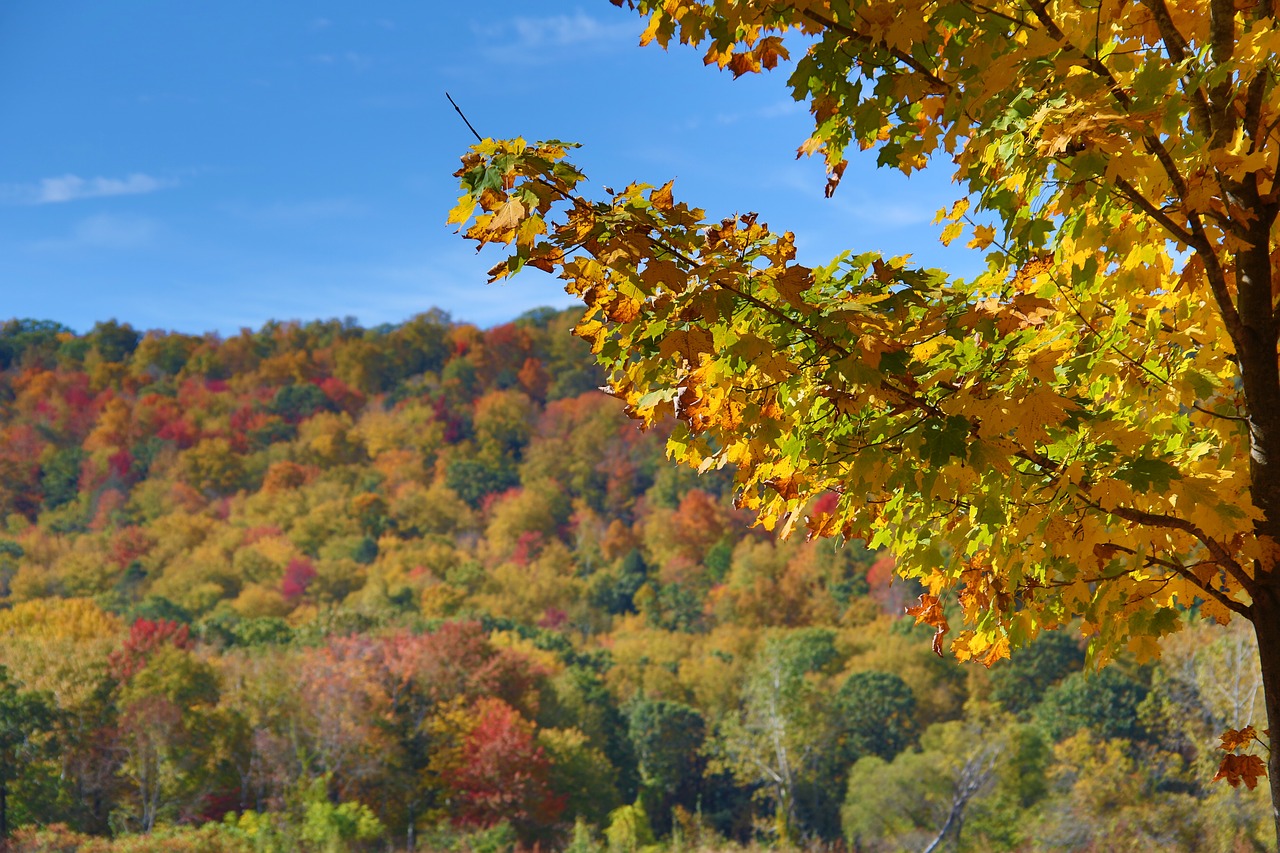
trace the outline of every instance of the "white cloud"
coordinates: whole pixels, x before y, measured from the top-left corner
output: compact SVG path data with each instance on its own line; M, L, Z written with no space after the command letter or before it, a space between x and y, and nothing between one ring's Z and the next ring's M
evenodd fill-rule
M373 65L374 61L372 56L352 51L347 51L340 54L327 53L311 55L311 61L318 64L325 65L345 64L359 71L365 70Z
M517 17L499 26L478 29L477 33L486 43L484 53L488 59L498 62L531 63L551 61L564 57L564 49L573 48L578 51L607 48L612 46L633 45L638 41L639 31L632 19L622 18L616 23L606 22L578 11L571 15L557 15L542 17Z
M146 194L177 185L175 181L156 178L142 173L135 173L123 178L111 178L97 177L86 179L73 174L44 179L33 185L0 185L0 198L10 203L29 204L48 204L103 197Z
M713 114L699 114L686 119L682 124L683 128L690 130L697 129L710 122L723 126L732 125L742 122L767 121L787 118L798 115L806 111L805 104L788 98L776 101L757 108L732 112L721 112Z
M541 18L516 17L511 23L521 44L530 47L561 47L613 39L623 34L630 34L635 30L630 21L623 24L606 24L579 11L572 15L560 15Z
M86 248L97 249L132 249L145 248L153 243L158 232L158 223L152 219L141 217L100 214L86 218L75 224L69 237L42 241L33 246L38 250L62 250Z

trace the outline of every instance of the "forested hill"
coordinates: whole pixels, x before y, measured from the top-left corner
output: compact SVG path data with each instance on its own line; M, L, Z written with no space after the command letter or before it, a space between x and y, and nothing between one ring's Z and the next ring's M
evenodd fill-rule
M1270 822L1263 798L1210 784L1214 733L1234 723L1250 693L1237 658L1251 654L1246 633L1188 631L1174 639L1160 668L1121 664L1086 680L1081 642L1059 632L991 673L934 657L927 636L899 615L919 591L889 583L892 562L853 543L774 541L733 508L726 475L696 476L665 461L661 431L641 434L609 397L583 343L569 335L575 313L541 310L487 331L433 313L374 330L343 322L276 323L229 338L146 333L109 321L80 336L49 322L9 321L0 331L0 831L16 830L16 844L115 849L143 831L170 850L385 849L386 845L496 849L510 841L630 850L659 838L685 844L844 839L868 851L926 844L947 821L964 779L982 782L961 805L968 849L1081 849L1122 839L1134 849L1222 849L1265 836Z

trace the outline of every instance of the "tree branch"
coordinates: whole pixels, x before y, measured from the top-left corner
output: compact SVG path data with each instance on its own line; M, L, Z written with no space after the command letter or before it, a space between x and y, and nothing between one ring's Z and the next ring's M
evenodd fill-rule
M1116 516L1122 519L1147 526L1177 530L1188 534L1204 545L1217 563L1230 573L1251 596L1256 588L1252 579L1239 563L1233 558L1223 545L1209 536L1197 525L1190 521L1174 516L1148 512L1129 507L1106 508L1082 492L1080 498L1085 504L1100 512Z
M853 28L830 19L811 9L803 9L802 14L814 22L869 46L880 46L887 50L894 58L924 77L936 90L935 94L943 94L951 92L952 86L940 78L936 74L910 55L883 42L876 42L870 37L859 32Z
M1177 63L1183 63L1190 55L1189 45L1176 26L1164 0L1142 0L1143 4L1151 11L1160 31L1170 59ZM1190 91L1192 99L1192 110L1198 122L1203 125L1203 132L1207 138L1213 131L1213 122L1209 102L1203 91L1197 86Z
M478 141L484 141L481 136L471 124L456 102L452 99L451 95L446 91L446 97L453 106L455 110Z

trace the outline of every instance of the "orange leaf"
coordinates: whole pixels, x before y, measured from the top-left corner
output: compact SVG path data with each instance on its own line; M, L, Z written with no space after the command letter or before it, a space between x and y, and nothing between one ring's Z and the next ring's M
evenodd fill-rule
M1224 756L1217 773L1212 781L1224 779L1233 787L1237 787L1243 781L1248 789L1252 790L1256 787L1258 778L1267 775L1265 765L1259 756L1253 755L1241 755L1232 753Z
M803 308L808 307L802 295L813 283L810 268L800 265L793 265L785 270L777 279L775 286L781 296L794 307Z
M650 193L650 202L655 210L662 212L667 212L673 208L673 192L672 194L673 181L668 181L666 184Z
M1221 734L1221 744L1219 748L1228 751L1233 751L1247 745L1258 738L1254 726L1250 725L1239 730L1229 729Z
M943 611L939 600L936 596L925 593L920 595L918 604L912 607L905 608L906 614L916 617L917 624L926 624L936 629L932 644L933 651L939 656L943 656L942 641L949 629L949 624Z
M713 340L710 332L702 328L694 327L687 330L673 330L666 335L661 342L660 349L661 355L665 358L669 358L677 352L684 356L686 360L695 365L699 363L699 354L712 352Z

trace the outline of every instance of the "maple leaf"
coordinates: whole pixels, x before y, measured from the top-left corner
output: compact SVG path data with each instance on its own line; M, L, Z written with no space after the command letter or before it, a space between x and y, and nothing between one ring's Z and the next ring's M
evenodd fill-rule
M1228 729L1220 735L1221 740L1220 749L1228 751L1233 751L1249 744L1257 739L1257 733L1254 727L1251 725L1239 730Z
M950 626L937 597L928 593L924 593L919 596L917 605L905 607L905 614L915 617L917 624L925 624L936 629L932 644L933 651L939 656L943 656L942 642Z
M808 306L802 295L809 289L813 282L810 268L799 265L789 266L777 279L775 285L778 291L788 303L795 307L803 309Z
M1242 781L1250 791L1257 786L1258 779L1267 775L1265 764L1259 756L1253 755L1227 754L1223 758L1216 774L1211 781L1225 780L1232 787L1238 787Z
M677 353L683 356L686 361L693 364L698 364L700 354L711 352L713 344L712 334L701 328L692 328L671 330L663 337L660 347L660 353L665 358L669 358Z
M650 193L650 202L657 211L665 213L672 210L673 206L673 181L669 181L661 187L654 190Z

